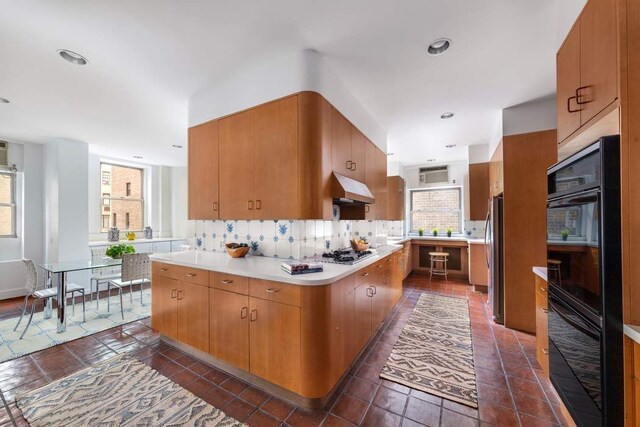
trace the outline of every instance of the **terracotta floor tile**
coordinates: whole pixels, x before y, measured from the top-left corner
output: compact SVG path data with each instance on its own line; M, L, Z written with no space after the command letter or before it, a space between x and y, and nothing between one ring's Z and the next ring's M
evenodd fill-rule
M294 409L294 406L275 397L273 397L261 405L260 409L281 421L284 421Z
M237 396L253 405L258 407L268 400L270 396L266 393L254 387L249 387Z
M285 423L290 426L295 427L311 427L318 426L322 423L325 418L327 414L325 411L307 411L300 408L297 408L286 418Z
M498 387L507 388L507 380L505 375L501 372L491 370L479 367L476 367L476 376L477 382L486 384Z
M406 408L405 417L423 424L430 426L434 426L439 425L441 407L412 397L410 397Z
M345 388L343 392L366 402L371 402L376 392L378 385L376 384L357 377L353 377Z
M411 389L410 394L411 396L424 401L440 406L441 405L443 400L441 397L415 389Z
M539 400L527 395L517 394L513 395L518 412L526 413L548 421L557 422L554 412L548 402L544 400Z
M203 398L209 393L217 387L217 386L212 383L201 377L198 377L193 381L186 385L185 388L197 396Z
M251 427L278 427L281 422L263 412L258 410L248 417L245 422Z
M374 399L373 403L378 406L388 411L390 411L400 415L403 415L408 400L408 396L399 392L384 387L380 387L377 392Z
M480 403L479 408L480 420L488 423L506 427L515 426L519 426L519 421L516 412L512 409L489 403Z
M524 413L519 413L518 416L519 416L522 427L555 427L560 425L558 423L543 419Z
M529 396L529 397L541 400L546 400L546 395L541 387L537 381L531 381L517 377L509 376L508 380L511 392L515 394L517 393Z
M478 409L472 408L472 407L455 402L443 398L443 408L445 408L462 414L468 416L472 418L479 418L479 413Z
M383 426L388 427L401 426L402 417L401 416L384 410L376 406L371 405L365 415L364 419L360 425L368 427L379 427Z
M347 422L347 421L335 416L336 415L329 414L322 424L322 427L350 427L354 425L354 424Z
M200 377L196 374L186 369L183 368L180 370L171 377L171 380L184 388L189 384L195 381Z
M226 414L234 418L239 421L244 421L257 409L255 406L248 403L240 399L236 398L225 406L224 411Z
M479 424L479 420L475 418L469 417L453 411L443 408L442 411L440 423L440 426L445 427L477 427Z
M513 407L513 403L511 394L507 389L496 387L481 383L477 383L478 391L478 398L481 406L484 403L490 403L506 407Z
M358 377L377 384L380 384L382 380L381 381L380 375L381 369L373 365L369 365L365 363L365 364L361 365L357 371L356 376Z
M218 409L224 409L228 403L234 400L235 396L225 390L218 387L216 387L213 389L203 397L205 401L213 406Z
M228 379L220 384L220 387L232 393L233 394L238 395L248 388L250 384L244 383L246 382L240 380L233 377L229 377Z
M206 378L206 379L214 383L219 385L225 381L229 378L229 375L215 368L214 368L202 376Z
M358 425L363 418L368 408L368 404L360 400L345 394L342 394L338 399L331 410L332 413L354 424Z
M399 392L405 394L409 394L411 390L409 387L384 379L382 379L381 384L383 386Z

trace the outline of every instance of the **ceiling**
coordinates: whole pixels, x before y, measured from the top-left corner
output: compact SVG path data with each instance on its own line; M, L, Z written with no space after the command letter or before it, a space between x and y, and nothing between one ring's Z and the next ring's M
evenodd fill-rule
M11 104L0 104L0 139L43 143L59 137L88 142L93 153L119 158L143 157L146 163L172 165L186 165L186 150L172 148L172 144L186 145L188 99L200 91L271 58L309 48L318 50L372 117L388 132L388 150L396 154L389 159L407 164L425 163L430 157L440 161L465 159L468 145L487 144L501 132L501 109L555 92L555 53L585 0L482 0L404 0L400 2L381 0L323 0L252 0L229 2L205 0L151 0L92 2L77 0L0 0L0 54L0 96L9 99ZM425 47L438 36L452 39L452 48L440 57L427 56ZM78 52L90 60L87 66L75 66L61 59L56 51L63 48ZM449 110L455 113L454 119L442 120L440 114Z

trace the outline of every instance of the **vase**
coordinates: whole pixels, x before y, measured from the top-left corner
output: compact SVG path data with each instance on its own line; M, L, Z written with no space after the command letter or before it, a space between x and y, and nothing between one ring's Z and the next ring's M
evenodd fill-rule
M107 237L109 242L115 242L119 241L119 230L117 227L113 227L108 231L108 235Z
M562 236L562 240L565 241L569 240L568 239L568 236Z
M153 231L151 227L150 226L146 226L144 230L144 238L147 239L152 239L153 237Z

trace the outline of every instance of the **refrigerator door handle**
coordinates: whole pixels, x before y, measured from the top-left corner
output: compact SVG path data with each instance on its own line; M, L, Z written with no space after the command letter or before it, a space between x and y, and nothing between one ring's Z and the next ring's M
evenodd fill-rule
M485 258L487 266L487 268L490 268L489 253L490 249L486 248L488 247L488 234L489 230L490 214L490 210L489 210L486 217L485 224L484 248Z

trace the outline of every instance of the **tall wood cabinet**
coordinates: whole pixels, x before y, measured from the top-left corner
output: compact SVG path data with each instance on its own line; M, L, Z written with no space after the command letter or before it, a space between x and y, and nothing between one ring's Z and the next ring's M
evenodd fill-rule
M485 163L469 164L469 186L470 208L470 215L469 219L477 221L486 219L490 189L490 163Z
M400 220L405 220L405 182L403 178L399 176L389 176L387 179L388 203L387 216L387 220L399 221Z
M557 83L558 143L561 143L615 101L618 97L618 66L619 62L618 45L618 21L619 17L617 0L589 0L557 54Z
M218 121L212 121L189 129L188 136L188 219L214 220L219 218L218 185Z

